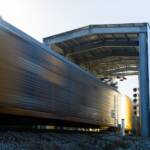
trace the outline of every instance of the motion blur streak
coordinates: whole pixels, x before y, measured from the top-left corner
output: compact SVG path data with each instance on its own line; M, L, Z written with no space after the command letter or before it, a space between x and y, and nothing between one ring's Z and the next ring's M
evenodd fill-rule
M128 99L130 98L124 95L122 95L121 102L121 119L125 119L125 128L132 129L132 103L130 99Z
M93 76L54 52L16 28L12 26L3 20L0 19L0 91L0 114L5 113L13 115L13 114L42 118L65 120L75 122L85 123L103 126L106 127L116 127L120 121L121 117L120 106L121 98L121 94L115 89L99 81ZM125 107L125 111L129 111L125 115L131 114L131 109ZM125 97L125 102L129 98Z
M40 76L44 79L49 81L50 82L57 85L62 85L65 80L62 79L62 77L57 75L56 73L44 68L45 67L42 67L34 63L32 63L32 62L22 58L18 58L19 60L18 59L18 64L21 68L21 66L28 71L32 73L38 74Z

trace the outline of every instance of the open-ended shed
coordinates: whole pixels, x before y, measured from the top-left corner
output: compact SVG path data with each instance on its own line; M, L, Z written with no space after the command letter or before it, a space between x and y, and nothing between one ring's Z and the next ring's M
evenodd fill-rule
M142 136L150 136L150 100L149 102L150 96L150 38L149 23L131 23L129 24L102 25L91 25L63 33L48 37L44 38L43 40L45 44L66 57L72 60L76 63L82 66L89 68L92 66L92 71L97 77L114 76L120 75L120 72L125 75L139 75L140 99L140 111L141 133ZM112 65L114 60L115 59L116 64Z

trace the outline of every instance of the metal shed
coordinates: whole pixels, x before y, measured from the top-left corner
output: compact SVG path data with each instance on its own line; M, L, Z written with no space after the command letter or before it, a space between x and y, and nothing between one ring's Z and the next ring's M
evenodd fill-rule
M101 78L106 76L108 77L112 77L120 75L139 75L140 90L141 120L141 136L150 136L150 114L149 116L150 110L150 104L149 99L150 93L149 88L150 90L150 85L149 81L150 77L150 47L149 45L150 41L149 23L131 23L129 24L102 25L91 25L81 28L70 31L45 38L43 40L46 45L71 60L90 71L94 73L97 77Z

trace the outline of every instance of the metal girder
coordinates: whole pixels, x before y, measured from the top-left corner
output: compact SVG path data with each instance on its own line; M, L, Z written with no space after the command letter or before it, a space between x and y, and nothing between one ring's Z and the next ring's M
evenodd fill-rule
M127 66L123 64L119 64L118 66L114 64L113 65L109 64L111 65L106 66L108 65L104 66L104 65L93 66L93 69L101 71L109 72L124 71L125 70L126 71L131 70L136 71L134 70L138 70L138 65L136 64L131 64L130 66L126 67Z
M95 60L107 58L112 57L119 57L121 61L122 57L127 57L138 56L138 52L136 50L135 52L131 51L130 53L126 53L126 51L124 51L118 50L120 51L106 52L102 52L100 53L96 56L89 58L81 59L83 60L78 59L78 63L80 64L81 63L85 63L89 61L95 61ZM74 59L76 59L75 57Z
M109 78L116 78L116 76L127 76L138 75L140 73L137 71L133 72L131 72L125 73L127 72L122 73L124 72L120 73L115 73L110 75L106 74L107 75L103 74L98 74L97 73L96 78L108 77Z
M136 27L138 26L134 27L113 27L115 28L112 27L108 28L110 27L106 28L100 28L96 27L91 29L90 31L94 34L105 34L112 33L110 34L117 33L142 33L147 31L147 28L145 26L141 27Z
M117 73L113 73L112 76L127 76L134 75L138 75L140 73L138 71L135 71L131 72L125 72Z
M149 83L148 72L148 57L147 42L147 38L145 33L140 33L139 36L139 50L140 56L139 54L140 58L139 56L140 66L139 64L140 70L139 78L140 80L140 106L141 112L140 110L141 114L141 135L144 136L149 136L150 134L150 126L149 119L150 121L149 114L149 88L148 81Z
M112 63L110 64L116 63L114 64L118 63L119 60L119 64L122 63L126 64L133 63L138 63L138 56L132 56L128 57L122 56L121 58L117 56L112 56L110 57L99 59L88 61L82 63L87 64L97 64L95 65L100 64L106 64L110 62Z
M130 71L138 71L138 67L136 66L127 66L129 67L125 67L119 68L121 67L115 68L111 69L113 68L105 68L105 72L107 73L111 73L115 72L113 73L117 72ZM99 70L103 72L100 68ZM100 71L99 73L101 73Z
M68 32L63 33L56 36L52 36L48 38L48 37L43 39L44 42L47 43L51 44L56 43L54 44L59 43L69 40L82 37L82 36L86 36L94 34L105 34L122 33L142 33L147 31L147 27L145 26L136 26L130 27L132 26L127 27L129 26L121 27L123 26L119 27L120 26L114 27L103 27L91 26L87 26L89 27L82 28Z
M99 64L90 63L92 64L82 64L81 66L94 73L95 75L100 74L103 76L110 76L114 74L114 73L118 74L116 73L126 73L126 75L130 75L131 71L133 74L133 72L137 72L138 70L138 63L132 63L132 65L129 61L127 64L122 63L121 65L119 62L119 61L114 64L110 62L110 63L103 64L97 63Z
M134 72L138 72L138 66L127 66L129 67L124 66L120 67L122 66L117 66L112 69L112 68L109 67L111 66L106 67L108 66L100 68L98 67L93 67L93 69L96 73L94 74L100 74L104 76L104 75L107 76L109 75L110 76L114 74L123 73L127 75L131 73L132 72L133 73Z
M69 48L70 53L69 51L67 54L67 56L70 56L76 54L83 53L91 51L96 50L99 48L104 47L134 47L132 46L137 47L139 43L137 42L139 41L104 41L106 42L102 42L90 43L78 46L77 46L70 50Z

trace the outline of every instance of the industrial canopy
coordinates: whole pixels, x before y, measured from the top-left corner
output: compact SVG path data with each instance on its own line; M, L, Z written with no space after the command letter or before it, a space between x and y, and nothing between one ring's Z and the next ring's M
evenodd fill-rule
M147 23L132 23L130 24L126 24L104 25L91 25L63 33L48 37L43 39L44 43L51 48L71 60L85 69L95 74L97 78L110 77L114 77L130 75L138 75L138 57L139 53L138 46L139 44L138 33L145 32L147 27Z
M150 89L150 30L148 23L132 23L128 24L104 25L92 25L67 32L45 38L43 40L46 45L56 51L60 53L69 59L73 61L82 67L94 73L97 77L101 78L108 77L116 77L122 75L122 76L131 75L135 75L139 74L140 94L140 102L141 108L140 106L141 118L140 116L141 122L141 135L146 136L150 136L150 122L149 120L150 116L150 112L149 108L150 104L149 99L150 93L149 89Z

